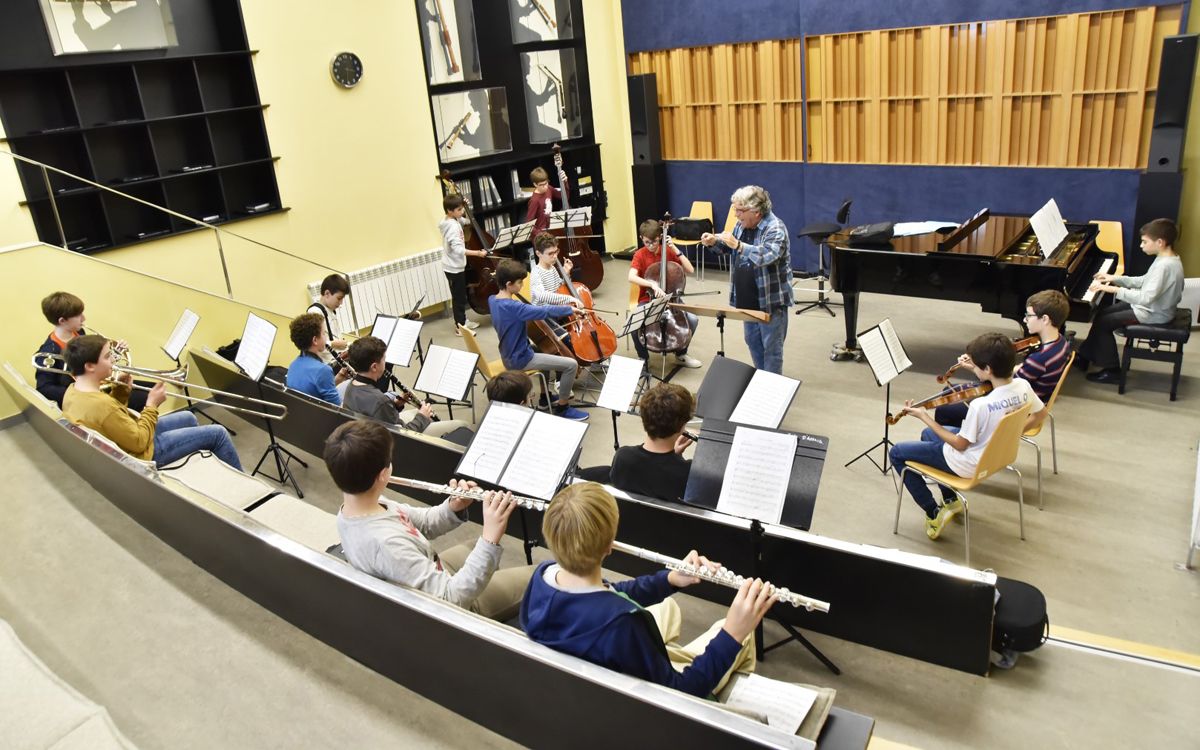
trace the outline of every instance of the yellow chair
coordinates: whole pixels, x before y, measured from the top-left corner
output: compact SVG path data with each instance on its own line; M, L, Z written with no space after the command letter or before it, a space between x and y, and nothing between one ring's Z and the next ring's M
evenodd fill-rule
M1045 405L1046 417L1050 425L1052 452L1052 465L1054 474L1058 473L1057 466L1056 443L1053 414L1052 410L1067 375L1075 358L1075 352L1072 352L1052 393ZM1042 461L1040 445L1032 439L1040 433L1045 423L1044 421L1033 428L1023 433L1020 440L1034 446L1037 452L1037 481L1039 510L1043 510L1042 479Z
M711 201L694 201L687 216L693 219L706 219L713 222L713 207ZM698 240L672 240L677 249L686 254L686 249L690 247L696 247L697 261L700 267L700 278L703 279L704 259L704 249L700 247Z
M1117 221L1093 220L1089 223L1097 225L1099 229L1096 241L1097 247L1102 251L1117 254L1117 262L1112 272L1117 275L1122 275L1124 271L1124 237L1122 223Z
M473 331L458 325L459 330L468 350L478 355L478 369L486 381L507 370L501 358L489 360L483 352ZM526 369L525 374L540 380L547 398L551 398L548 380L545 371L530 369ZM472 400L473 418L474 416L474 405Z
M972 490L987 478L1004 469L1013 471L1017 475L1020 539L1025 540L1023 521L1023 497L1022 474L1012 464L1016 460L1024 425L1033 404L1028 404L1002 418L981 456L974 476L966 478L917 462L906 462L900 474L893 534L898 533L899 516L904 490L903 476L910 471L920 474L953 491L963 506L962 512L965 528L966 566L970 567L969 507L963 492Z
M737 216L733 205L731 204L727 214L726 221L722 232L728 233L732 232L737 222Z

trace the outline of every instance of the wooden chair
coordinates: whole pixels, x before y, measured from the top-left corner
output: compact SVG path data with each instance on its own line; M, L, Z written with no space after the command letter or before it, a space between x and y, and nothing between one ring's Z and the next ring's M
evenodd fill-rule
M1052 408L1056 402L1058 395L1077 353L1072 352L1052 393L1045 405L1046 417L1050 425L1053 473L1057 474L1056 440ZM1021 441L1034 446L1037 453L1037 481L1039 510L1044 510L1042 488L1042 460L1040 444L1031 439L1039 435L1046 422L1044 421L1033 428L1023 433L1021 437Z
M893 534L898 533L899 516L904 490L904 474L913 471L952 490L962 504L965 530L966 566L970 566L969 508L967 499L962 493L972 490L986 479L1001 470L1011 470L1017 475L1020 539L1025 540L1023 524L1023 489L1021 472L1012 465L1016 460L1024 424L1033 404L1028 404L1002 418L981 456L974 476L966 478L916 462L906 463L900 473Z
M705 249L700 245L698 240L673 240L674 244L680 252L686 254L686 250L693 246L696 250L696 259L699 266L699 278L703 279L704 259ZM713 220L713 207L711 201L693 201L687 217L695 219L708 219L711 223Z
M1118 221L1093 220L1089 223L1097 225L1099 229L1096 242L1097 247L1104 252L1115 253L1117 257L1117 262L1112 272L1117 275L1122 275L1124 271L1124 237L1122 224Z
M485 382L490 380L507 369L500 358L489 360L483 352L473 331L461 326L457 326L460 332L468 350L478 355L478 371L483 375ZM527 376L540 379L546 399L551 399L551 393L547 376L544 371L533 369L523 370ZM472 397L472 409L474 418L474 401ZM536 404L534 408L539 408Z

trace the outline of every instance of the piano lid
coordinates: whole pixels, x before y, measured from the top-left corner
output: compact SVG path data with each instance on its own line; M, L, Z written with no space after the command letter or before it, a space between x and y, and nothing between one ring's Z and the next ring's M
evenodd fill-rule
M896 252L919 254L935 253L950 257L959 256L996 258L1000 255L1030 229L1029 216L989 215L986 208L950 234L935 232L890 239L891 248ZM851 227L829 236L830 246L844 248L856 248L855 242L850 236ZM880 249L870 247L861 249Z

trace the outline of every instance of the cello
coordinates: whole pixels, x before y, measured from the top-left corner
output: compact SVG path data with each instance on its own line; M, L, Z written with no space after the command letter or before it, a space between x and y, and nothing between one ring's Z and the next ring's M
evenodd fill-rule
M490 255L494 240L477 222L468 203L466 203L466 215L469 219L471 232L464 232L465 247L472 250L483 250L489 253L489 257L467 256L465 269L469 305L474 312L481 315L490 315L488 297L497 293L499 288L494 276L499 261ZM444 196L460 194L448 170L444 170L437 178L441 182Z
M574 264L573 276L592 290L596 289L601 285L604 275L603 263L600 255L591 249L586 239L575 236L573 228L568 224L563 231L566 241L566 254ZM571 209L567 186L567 178L561 153L561 146L555 144L552 149L554 153L554 163L560 179L562 209L568 213Z
M617 349L617 338L612 328L597 315L593 308L593 300L590 289L581 281L572 281L559 261L555 259L555 266L563 282L556 292L571 296L580 303L581 310L574 315L568 326L576 360L587 363L594 363L610 358Z
M640 334L647 350L662 353L678 352L688 347L693 334L686 315L683 311L669 307L658 323L650 323L643 328ZM677 262L669 260L670 235L669 230L672 218L668 212L663 220L660 254L660 260L650 265L645 272L645 278L652 278L658 275L659 288L675 301L679 300L685 289L685 275L683 267Z

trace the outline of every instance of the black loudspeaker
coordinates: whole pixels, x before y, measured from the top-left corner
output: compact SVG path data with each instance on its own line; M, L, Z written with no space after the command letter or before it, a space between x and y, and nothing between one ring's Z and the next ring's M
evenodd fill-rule
M638 224L646 219L661 219L668 209L668 196L666 182L665 164L636 164L632 167L633 183L633 194L635 206L635 219Z
M1195 74L1198 34L1170 36L1164 39L1147 167L1149 172L1175 172L1181 168L1191 90Z
M1179 172L1145 172L1140 177L1134 225L1127 239L1125 253L1125 275L1140 275L1145 273L1152 261L1151 257L1141 252L1139 248L1141 227L1153 219L1166 218L1177 221L1181 200L1183 185L1183 175Z
M661 162L661 150L655 73L628 76L628 95L629 101L634 164L657 164Z

